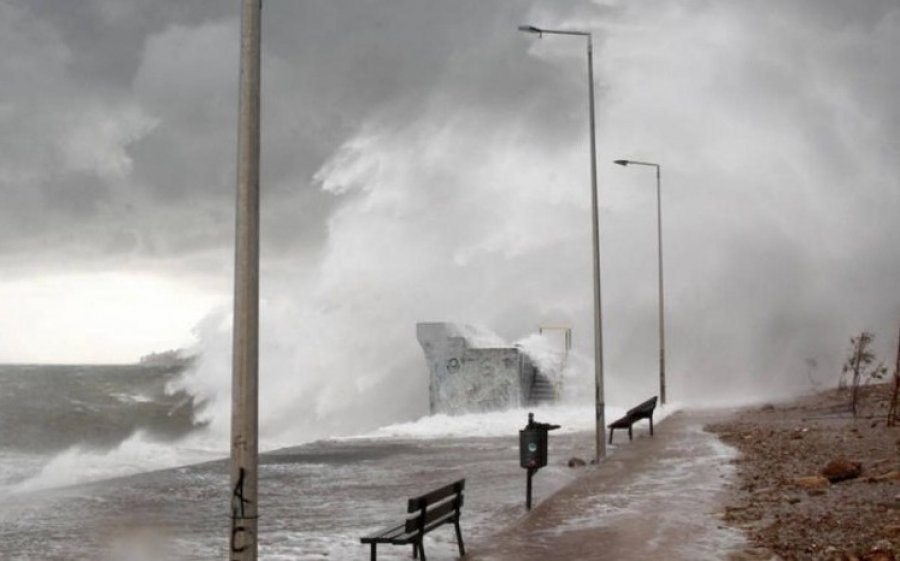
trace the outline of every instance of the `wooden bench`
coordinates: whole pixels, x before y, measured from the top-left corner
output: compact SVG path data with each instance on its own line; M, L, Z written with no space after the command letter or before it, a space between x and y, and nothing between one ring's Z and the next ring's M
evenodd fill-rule
M420 554L422 561L426 561L423 539L425 534L445 524L454 524L456 533L460 556L465 556L464 544L459 524L461 507L463 503L465 479L459 480L418 497L410 498L408 502L406 519L404 523L386 528L361 538L362 544L371 544L371 560L376 561L376 544L383 543L397 545L413 545L413 559Z
M632 424L642 419L649 419L650 427L650 435L653 436L653 412L657 404L657 395L631 409L621 418L608 425L609 429L609 444L612 444L613 438L613 432L615 429L628 428L629 441L633 440Z

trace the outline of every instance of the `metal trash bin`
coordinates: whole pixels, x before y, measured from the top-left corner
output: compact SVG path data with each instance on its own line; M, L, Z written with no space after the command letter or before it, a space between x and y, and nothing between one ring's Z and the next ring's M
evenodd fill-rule
M548 431L560 428L560 425L546 423L534 422L533 413L528 414L528 423L525 428L519 431L519 443L520 467L527 469L526 494L526 509L531 510L532 484L532 477L539 469L547 465L548 451Z

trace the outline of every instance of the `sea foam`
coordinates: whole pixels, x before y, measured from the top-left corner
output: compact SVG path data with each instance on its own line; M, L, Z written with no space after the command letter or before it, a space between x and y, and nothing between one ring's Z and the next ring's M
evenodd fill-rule
M54 456L39 467L31 463L32 476L6 487L6 491L17 494L85 483L188 465L222 458L228 455L227 441L202 431L173 442L158 441L140 430L111 450L98 450L74 446ZM327 439L351 442L355 440L392 439L434 440L443 439L515 436L526 425L529 412L533 413L536 421L561 425L557 435L595 430L594 407L582 405L545 405L537 407L450 416L442 414L424 417L411 422L391 424L367 433ZM607 405L605 412L607 424L625 413L625 407ZM263 441L260 447L263 452L298 444L278 441ZM679 408L672 404L656 409L655 420L657 423Z

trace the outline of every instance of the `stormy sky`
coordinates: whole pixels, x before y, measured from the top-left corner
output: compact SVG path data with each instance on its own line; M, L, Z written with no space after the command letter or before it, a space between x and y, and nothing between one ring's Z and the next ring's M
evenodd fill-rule
M863 328L875 331L882 359L892 361L900 316L899 145L900 8L895 1L614 1L266 0L263 13L262 180L263 367L280 371L299 392L315 392L318 415L330 410L348 382L359 395L394 385L403 371L421 369L414 321L452 320L487 325L511 341L524 337L546 322L573 326L577 352L591 357L590 217L585 46L580 38L526 35L515 29L521 24L589 30L594 36L605 341L612 388L642 386L635 394L651 392L656 368L656 197L651 169L611 165L616 158L648 160L662 164L668 351L673 391L687 394L700 387L719 395L834 383L849 337ZM229 361L227 329L233 259L239 0L1 0L0 10L0 178L1 360L5 362L130 361L147 352L196 343L210 358L192 384L214 395ZM305 385L339 370L345 385Z

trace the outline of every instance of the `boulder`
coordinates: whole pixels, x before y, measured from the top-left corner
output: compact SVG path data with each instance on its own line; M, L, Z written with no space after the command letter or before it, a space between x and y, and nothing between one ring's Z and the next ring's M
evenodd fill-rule
M876 476L875 479L879 481L883 481L887 480L894 481L900 481L900 470L895 470Z
M827 546L817 558L817 561L860 561L859 557L850 552L839 549L833 546Z
M821 474L831 482L834 483L858 477L862 474L862 463L850 461L844 458L839 458L829 462L822 470Z
M831 481L827 478L819 475L814 475L812 476L808 476L796 478L793 480L793 484L799 487L810 489L820 489L828 487Z
M900 524L886 524L882 529L883 533L887 536L892 537L900 537Z
M892 544L887 540L881 540L872 547L869 552L863 556L863 561L896 561Z
M586 464L585 460L577 457L573 457L568 460L568 467L572 468L581 467L585 466Z

